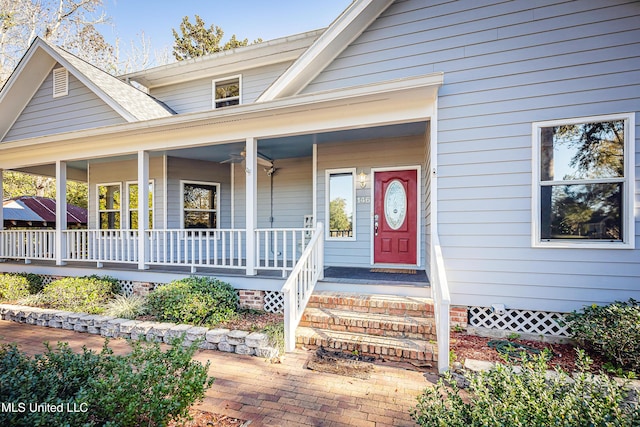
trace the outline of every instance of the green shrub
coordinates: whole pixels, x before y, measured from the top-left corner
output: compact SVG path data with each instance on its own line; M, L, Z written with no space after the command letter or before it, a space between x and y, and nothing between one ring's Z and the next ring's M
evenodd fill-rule
M148 295L147 305L150 314L156 316L159 320L164 321L197 325L214 325L230 319L235 315L239 303L239 299L233 287L229 284L213 278L203 277L190 277L185 279L174 281L166 285L159 287Z
M42 291L44 284L44 277L38 274L30 273L22 272L24 273L15 273L15 275L20 276L26 278L28 282L29 292L31 294L36 294Z
M79 312L84 312L92 314L103 313L105 304L114 296L114 283L109 280L105 280L96 276L78 278L72 277L63 278L55 281L45 286L42 292L45 305L50 308Z
M209 365L204 366L192 359L199 343L184 347L177 340L167 352L161 351L159 344L132 342L133 351L127 355L114 355L107 345L107 341L100 354L84 348L82 353L74 353L66 343L59 343L56 351L48 346L46 353L31 358L19 351L15 345L4 345L0 347L0 402L13 402L17 405L21 402L27 405L24 411L0 411L0 425L23 426L83 425L88 426L164 426L169 420L187 417L189 406L203 398L205 392L214 382L207 374ZM29 402L56 405L62 404L63 412L39 412L29 411ZM77 412L67 411L75 408Z
M532 360L525 360L521 370L517 371L512 365L497 364L493 370L466 377L471 384L465 394L461 392L452 376L448 374L434 387L426 389L418 398L418 404L411 414L420 426L448 426L452 427L483 426L543 427L550 426L637 426L640 421L640 409L625 400L627 393L624 388L605 375L593 375L588 372L590 362L580 350L578 356L578 373L572 377L559 369L555 377L546 379L547 364L545 356L537 356Z
M29 295L29 284L27 279L23 276L12 274L2 274L0 277L0 301L14 301Z
M631 299L625 303L617 301L607 306L594 305L583 308L581 312L574 312L566 316L570 326L572 338L583 347L601 354L615 365L623 369L640 374L640 302Z
M134 319L146 313L146 298L142 296L136 295L124 296L126 295L116 295L114 299L110 300L106 305L104 314L108 316L119 318Z

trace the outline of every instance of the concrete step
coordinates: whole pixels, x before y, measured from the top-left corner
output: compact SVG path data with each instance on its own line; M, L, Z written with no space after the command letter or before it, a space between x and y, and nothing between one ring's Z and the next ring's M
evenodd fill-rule
M310 299L307 307L313 308L333 309L365 313L391 315L392 316L406 316L418 318L432 318L434 314L433 300L429 298L410 297L389 295L362 294L343 292L314 292Z
M348 332L323 330L305 327L298 327L296 333L296 339L298 347L304 347L312 349L322 346L328 349L356 352L360 355L388 361L411 361L431 363L437 361L437 346L434 342L404 338L384 337Z
M384 314L376 314L325 308L309 308L305 310L299 326L327 330L366 334L376 336L413 339L420 340L436 340L435 321L432 316L428 317L395 316Z

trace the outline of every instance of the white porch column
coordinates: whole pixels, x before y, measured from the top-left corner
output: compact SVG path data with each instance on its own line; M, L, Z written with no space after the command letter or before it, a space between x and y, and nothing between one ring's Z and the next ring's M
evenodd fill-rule
M246 162L245 166L246 180L246 227L246 275L256 275L256 246L255 231L257 223L257 145L256 138L246 138Z
M67 175L67 167L66 162L58 160L56 163L56 218L55 245L55 251L56 265L63 265L67 264L63 260L66 254L66 236L63 232L67 229L67 206L66 197Z
M144 151L138 151L138 269L143 270L149 268L146 264L148 251L148 240L146 237L146 230L149 229L149 206L148 202L149 198L149 153Z

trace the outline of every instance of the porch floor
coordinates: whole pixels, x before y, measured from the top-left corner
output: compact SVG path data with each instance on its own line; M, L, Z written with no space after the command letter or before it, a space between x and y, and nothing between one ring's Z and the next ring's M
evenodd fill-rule
M426 287L430 285L425 270L416 270L414 274L402 272L388 272L372 271L372 268L348 267L325 267L325 281L338 282L356 284L389 284L391 285L401 283L405 285L412 285L420 287Z

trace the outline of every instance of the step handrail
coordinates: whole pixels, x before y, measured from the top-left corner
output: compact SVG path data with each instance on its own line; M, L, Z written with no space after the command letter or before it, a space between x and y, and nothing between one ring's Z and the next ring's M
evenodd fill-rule
M438 234L433 232L432 238L433 250L431 259L433 267L433 275L431 282L432 295L434 302L434 309L436 324L436 329L438 352L438 372L443 373L449 369L450 331L450 312L451 300L442 251Z
M285 352L292 352L295 348L295 332L304 311L316 284L318 280L322 279L324 275L324 247L323 224L318 222L312 237L282 288L281 291L284 297L284 328Z

